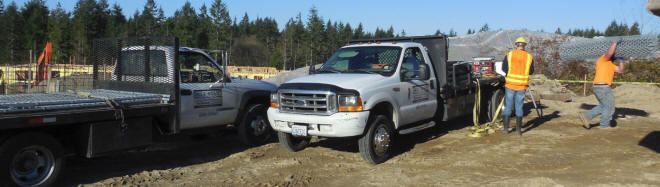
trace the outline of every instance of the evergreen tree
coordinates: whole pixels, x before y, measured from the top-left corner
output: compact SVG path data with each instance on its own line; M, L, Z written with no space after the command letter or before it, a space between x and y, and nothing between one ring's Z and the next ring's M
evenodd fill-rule
M186 2L183 7L175 12L173 17L174 27L172 30L172 34L179 37L180 46L195 46L196 42L196 33L198 25L197 14L195 10L192 6L190 2Z
M195 31L195 37L196 35L195 42L196 42L194 46L200 48L209 48L210 44L209 40L210 38L209 33L212 33L212 29L213 25L211 18L208 14L207 6L204 4L200 8L200 12L197 16L197 28Z
M215 0L213 4L211 5L210 14L213 25L213 28L211 37L212 39L211 46L216 49L229 49L230 43L232 36L232 32L231 28L232 21L227 8L226 4L220 0Z
M323 53L324 56L329 56L333 51L341 46L338 41L339 40L337 27L337 23L335 21L334 25L329 19L326 24L325 35L326 39L324 43L325 43L324 49L326 49Z
M633 25L630 26L632 27L630 27L628 35L639 35L641 34L640 30L639 25L636 21Z
M160 24L164 21L164 17L163 13L162 8L158 8L154 0L148 0L144 6L141 14L136 19L136 26L137 24L136 32L138 36L151 36L160 34L159 31Z
M450 29L448 37L449 35L449 37L453 37L457 36L456 30L455 32L453 29L454 28Z
M246 36L250 34L251 34L250 29L250 21L247 13L245 13L238 26L239 27L239 31L238 35L241 36Z
M45 4L45 2L41 0L31 0L25 4L25 6L21 10L22 19L25 20L25 24L23 28L24 33L25 43L23 43L25 49L31 49L35 52L40 51L46 43L48 27L48 17L49 11Z
M490 29L487 23L485 23L481 28L479 31L480 32L486 32L490 30Z
M560 28L557 28L555 32L555 34L560 34L561 36L562 32Z
M64 63L66 62L65 58L69 56L70 47L70 22L69 20L70 14L65 11L62 7L61 3L58 2L57 6L54 10L50 12L48 23L48 41L52 42L53 48L52 60L57 63Z
M354 30L353 39L359 39L364 38L365 33L364 32L362 23L359 23L358 27Z
M388 28L386 35L387 33L387 37L394 37L395 33L394 35L394 31L393 26L390 26L389 29Z
M313 6L309 11L309 16L307 20L307 38L309 49L312 51L308 51L309 56L308 57L308 64L316 64L321 62L323 60L318 58L315 54L319 54L323 51L322 44L325 39L323 33L325 29L325 26L318 14L318 10Z
M122 14L122 9L118 4L114 4L111 11L109 13L108 19L106 27L106 36L109 37L123 37L127 36L127 22L126 17Z

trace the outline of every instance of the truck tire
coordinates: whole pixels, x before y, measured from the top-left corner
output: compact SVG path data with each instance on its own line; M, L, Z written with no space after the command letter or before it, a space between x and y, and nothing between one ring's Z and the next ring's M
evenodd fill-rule
M61 169L64 164L63 149L56 139L44 133L24 133L10 138L0 146L0 186L49 186L54 183Z
M281 146L286 149L292 152L296 152L305 149L309 144L310 143L311 137L296 137L288 133L280 132L278 132L278 138Z
M501 119L501 112L503 111L500 111L500 116L494 116L496 112L497 108L504 97L504 90L502 89L498 89L494 91L490 98L488 102L488 113L487 113L489 121L491 121L495 118L499 119L500 117Z
M383 115L376 115L373 119L369 126L367 133L358 140L359 150L362 157L365 161L371 164L377 164L381 163L385 161L389 158L391 151L393 135L394 135L393 127L393 123L390 119Z
M247 145L252 146L256 146L261 145L267 142L272 137L273 131L268 121L266 112L267 110L266 106L262 104L251 104L246 108L245 113L242 118L238 126L238 132L242 142Z

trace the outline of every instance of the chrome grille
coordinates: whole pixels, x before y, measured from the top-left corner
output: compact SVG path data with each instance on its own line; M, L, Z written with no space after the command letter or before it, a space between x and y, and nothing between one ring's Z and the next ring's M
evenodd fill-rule
M332 92L328 91L297 90L285 90L279 90L279 107L280 111L285 112L291 113L312 114L328 115L332 114L336 112L336 94Z

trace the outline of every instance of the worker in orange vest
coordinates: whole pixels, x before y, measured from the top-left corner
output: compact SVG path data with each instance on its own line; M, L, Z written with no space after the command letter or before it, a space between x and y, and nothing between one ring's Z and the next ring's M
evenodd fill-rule
M522 135L521 128L522 128L523 106L523 101L525 96L525 92L528 86L529 79L528 76L534 72L533 59L532 55L525 51L525 47L527 44L527 40L522 37L518 37L514 44L516 49L508 53L504 58L502 65L502 70L506 73L505 96L505 106L503 109L502 113L504 120L504 127L502 131L505 135L509 133L509 124L513 106L515 103L516 126L516 132L520 135Z
M611 129L610 123L615 110L614 99L611 87L613 80L614 72L622 74L624 70L624 65L621 61L617 67L612 61L616 60L615 53L617 45L622 41L617 41L619 42L612 43L608 51L597 60L596 65L595 78L594 78L592 90L598 101L599 105L590 110L578 115L583 124L586 129L590 129L591 127L588 121L600 115L600 123L599 128L604 129Z

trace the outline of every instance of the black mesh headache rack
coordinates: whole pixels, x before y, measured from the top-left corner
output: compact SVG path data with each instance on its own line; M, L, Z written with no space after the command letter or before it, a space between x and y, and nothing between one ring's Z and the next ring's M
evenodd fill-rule
M99 120L121 120L128 117L135 116L161 115L172 116L176 115L178 99L178 61L178 37L135 37L133 38L116 38L98 39L93 42L93 72L91 81L93 85L91 91L89 87L81 88L72 88L52 93L27 93L0 95L0 129L22 127L22 125L43 125L81 123ZM118 110L122 115L117 115Z
M447 77L447 68L448 46L447 35L432 35L430 36L421 36L403 37L389 38L367 39L363 39L353 40L349 41L349 44L366 44L371 43L402 42L413 42L421 44L428 49L428 54L437 77ZM441 87L447 84L446 79L439 79L438 83Z

